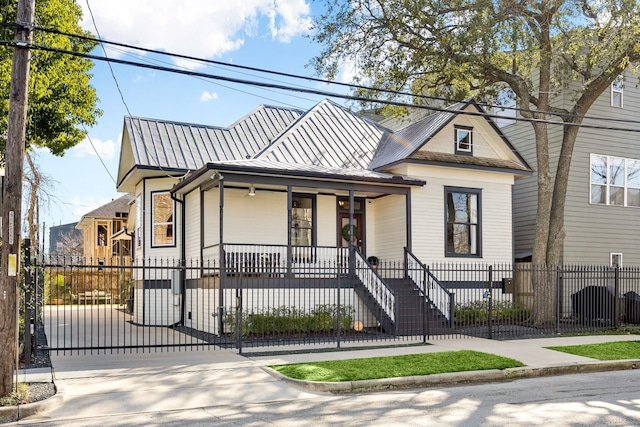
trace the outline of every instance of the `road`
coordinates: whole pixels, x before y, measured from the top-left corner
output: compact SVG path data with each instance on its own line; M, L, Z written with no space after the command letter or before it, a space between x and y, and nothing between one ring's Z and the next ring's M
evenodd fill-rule
M549 377L479 385L442 388L429 388L340 395L320 394L309 399L224 406L150 413L126 414L119 416L44 421L33 424L25 420L11 425L64 426L219 426L463 426L511 426L515 425L538 426L621 426L640 425L640 371L617 371L612 372Z

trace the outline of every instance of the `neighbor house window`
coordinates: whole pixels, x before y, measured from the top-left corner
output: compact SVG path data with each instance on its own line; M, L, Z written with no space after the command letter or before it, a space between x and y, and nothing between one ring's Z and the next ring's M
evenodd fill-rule
M481 256L481 244L480 240L481 232L480 216L481 198L481 191L478 189L471 189L449 187L445 189L445 208L446 224L445 228L446 240L446 256Z
M616 267L622 267L622 253L610 253L610 266L615 268Z
M153 229L152 242L152 246L169 246L174 245L174 203L170 196L169 192L159 192L157 193L152 193L152 214L153 222L152 231Z
M472 155L472 128L467 127L455 126L455 153L459 154Z
M619 75L614 81L611 85L611 106L616 107L623 108L623 75Z
M291 244L295 246L310 246L314 244L314 197L294 195L292 199L291 220Z
M107 226L105 225L101 224L97 225L97 246L98 246L102 247L107 246Z
M640 207L640 160L621 158L610 156L591 154L590 161L590 200L592 204L617 205L617 206Z

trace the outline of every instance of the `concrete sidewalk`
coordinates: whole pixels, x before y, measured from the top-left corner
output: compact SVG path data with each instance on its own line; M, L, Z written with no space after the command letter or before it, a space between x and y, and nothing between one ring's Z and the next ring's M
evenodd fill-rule
M54 381L58 391L55 396L44 401L0 410L0 420L10 421L9 411L15 410L14 418L31 421L79 418L121 414L211 407L234 404L312 399L321 393L371 390L395 387L418 387L492 381L503 379L617 369L633 369L640 361L604 362L545 349L544 347L631 340L640 340L638 335L598 335L588 336L500 341L472 338L434 340L425 345L387 347L378 342L378 348L356 349L363 343L343 344L341 351L300 353L302 347L294 347L295 353L285 355L245 356L223 349L204 351L178 351L174 352L68 356L52 356L53 370L34 370L20 373L20 381ZM462 349L486 352L516 359L527 366L504 371L481 371L345 383L308 383L287 379L267 368L268 365L458 350Z

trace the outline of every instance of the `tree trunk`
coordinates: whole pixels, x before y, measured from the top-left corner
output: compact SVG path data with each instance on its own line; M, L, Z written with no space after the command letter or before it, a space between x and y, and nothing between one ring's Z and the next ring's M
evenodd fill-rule
M564 228L564 216L569 175L573 151L579 128L578 126L565 125L563 131L563 138L561 150L556 172L553 193L546 257L547 265L559 265L562 246L566 235Z
M546 122L532 122L536 139L536 144L538 187L537 212L534 243L532 258L534 295L531 316L532 323L536 326L546 326L555 323L555 299L556 293L555 282L549 279L547 272L548 262L546 258L549 238L553 188L551 176L549 152L548 126ZM546 113L549 109L549 103L551 83L552 50L550 32L552 13L548 12L539 16L540 33L539 37L541 58L540 56L537 113L532 114L534 119L544 120L548 118Z

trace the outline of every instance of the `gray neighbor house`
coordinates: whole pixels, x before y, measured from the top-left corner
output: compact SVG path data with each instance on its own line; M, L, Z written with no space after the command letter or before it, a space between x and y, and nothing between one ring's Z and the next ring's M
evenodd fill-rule
M598 128L583 127L579 131L573 154L568 184L564 225L566 237L561 253L560 263L566 265L576 264L634 266L640 265L640 220L640 145L638 141L640 102L640 89L637 84L637 76L627 69L597 100L589 111L589 117L603 118L608 120L585 119L584 124L597 126ZM515 182L513 199L515 252L516 259L526 260L532 253L537 205L537 174ZM501 129L530 165L536 170L536 155L532 125L522 121L512 121ZM549 131L551 165L554 176L562 140L562 126L551 125ZM571 94L575 92L576 87L570 87L567 91L556 95L552 100L552 106L569 109L572 104Z

